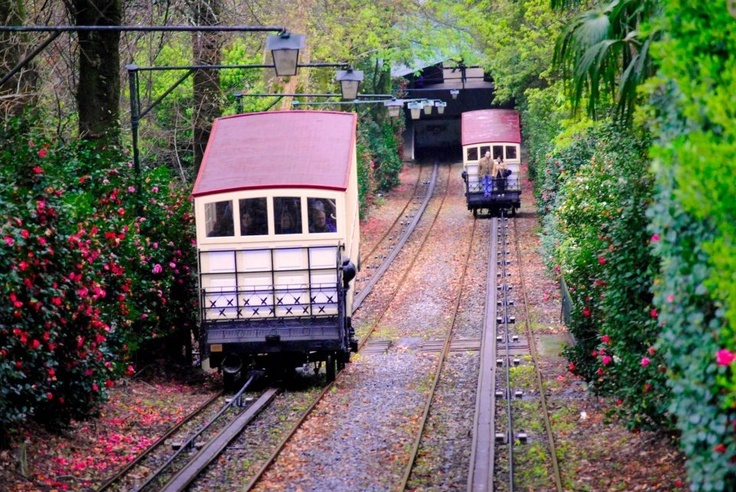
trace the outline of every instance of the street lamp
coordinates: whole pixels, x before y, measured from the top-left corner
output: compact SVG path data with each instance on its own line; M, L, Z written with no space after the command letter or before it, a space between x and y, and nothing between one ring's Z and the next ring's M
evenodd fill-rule
M417 101L413 101L408 103L407 106L410 110L412 119L419 119L421 114L421 111L423 107L424 106L422 102Z
M435 101L434 103L435 107L437 107L438 114L444 114L445 109L447 105L447 103L443 101Z
M390 117L398 117L403 107L403 100L398 100L394 98L390 100L382 102L387 109Z
M285 30L276 35L271 35L267 37L266 48L271 51L275 70L277 76L292 76L297 74L298 60L299 52L305 45L305 35L296 34L292 34Z
M434 105L432 101L422 101L424 113L425 115L429 115L432 113L432 109Z
M457 99L458 96L460 91L459 89L452 89L451 88L450 93L453 99Z
M350 67L346 70L341 70L337 71L336 80L340 82L342 95L343 99L348 100L353 100L357 98L358 91L360 84L363 79L363 72Z

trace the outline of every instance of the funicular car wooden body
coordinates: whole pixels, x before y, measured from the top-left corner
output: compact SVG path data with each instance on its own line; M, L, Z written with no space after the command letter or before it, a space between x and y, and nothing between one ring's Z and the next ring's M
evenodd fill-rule
M193 192L198 241L201 331L200 348L204 365L224 370L226 381L247 368L289 370L309 362L326 363L328 378L334 378L336 370L349 360L350 350L356 346L352 339L351 314L353 291L350 281L355 275L359 252L359 212L356 162L356 116L351 113L312 111L281 111L238 115L215 120Z
M461 124L463 155L463 177L466 188L465 194L468 208L475 216L484 209L491 215L497 215L501 211L513 213L521 206L520 199L521 192L519 174L521 159L521 135L519 114L516 110L496 109L462 112ZM488 153L495 161L499 156L511 174L501 179L491 173L488 177L480 174L481 161Z

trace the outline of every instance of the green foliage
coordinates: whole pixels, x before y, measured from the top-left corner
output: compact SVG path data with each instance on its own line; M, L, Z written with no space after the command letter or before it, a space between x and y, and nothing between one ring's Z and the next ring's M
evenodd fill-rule
M365 118L360 121L359 129L362 139L370 155L372 174L372 178L375 183L375 191L386 192L399 184L399 174L403 165L401 154L400 138L401 132L401 122L386 120L379 122Z
M659 239L657 251L662 267L656 299L664 324L662 343L669 373L669 383L675 396L670 409L677 417L692 490L703 491L722 491L736 489L736 474L732 465L736 456L736 437L733 430L736 419L736 367L730 359L736 348L736 290L733 280L736 263L736 215L733 180L723 178L734 174L736 117L731 100L736 86L734 54L736 50L736 24L729 14L724 0L703 3L692 0L672 0L663 3L665 11L659 25L669 36L651 49L660 66L660 75L648 87L652 102L648 115L660 137L654 148L659 191L651 212L654 233Z
M446 20L451 18L453 23L473 34L473 44L483 51L480 57L474 53L465 55L466 64L479 63L493 78L496 87L495 102L523 101L529 89L546 87L553 78L551 67L553 45L547 40L558 37L565 20L565 14L551 9L548 0L510 0L490 1L486 0L469 5L463 2L433 2L448 5L434 7Z
M660 31L645 24L657 14L661 3L653 0L614 0L609 2L595 2L593 8L577 15L566 25L555 46L555 63L563 72L562 76L568 83L570 100L576 110L586 97L588 115L595 117L600 113L599 109L615 104L619 115L626 119L631 117L639 99L637 88L648 77L654 73L655 68L649 55L649 47L660 35Z
M146 190L140 192L131 165L117 149L98 150L82 143L70 145L49 141L19 118L4 128L0 143L0 200L8 218L0 225L0 278L0 293L5 299L0 314L0 434L29 416L53 426L63 426L73 418L81 418L94 413L117 376L134 371L130 358L142 343L175 335L182 341L196 327L196 287L193 221L187 195L172 183L168 170L148 171L140 179Z

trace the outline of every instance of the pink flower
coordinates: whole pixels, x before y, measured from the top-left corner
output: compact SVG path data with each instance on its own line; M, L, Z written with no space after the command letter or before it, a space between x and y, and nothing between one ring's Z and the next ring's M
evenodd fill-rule
M641 362L642 367L647 367L650 363L650 359L647 357L643 357L641 361Z
M602 358L602 364L604 365L609 365L612 359L610 356L606 355Z
M129 186L128 188L128 192L132 193L135 192L135 187L133 186Z
M153 268L153 272L154 274L158 274L162 272L163 270L162 266L160 264L156 264Z
M608 335L604 335L601 337L601 341L606 344L610 342L610 337Z
M673 302L675 298L673 294L671 294L667 297L667 301L671 303Z
M661 237L657 234L653 234L655 235L652 235L651 240L653 242L658 242L660 238Z
M4 239L5 241L8 246L12 246L14 243L14 238L10 236L5 236Z
M727 349L720 349L716 355L717 364L721 366L727 366L731 364L736 358L736 354Z
M658 317L658 313L656 309L652 308L654 309L651 309L650 314L652 318L656 318Z

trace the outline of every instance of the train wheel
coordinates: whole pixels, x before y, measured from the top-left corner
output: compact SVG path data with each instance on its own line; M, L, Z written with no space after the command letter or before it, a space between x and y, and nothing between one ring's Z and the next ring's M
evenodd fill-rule
M226 371L223 371L223 380L224 390L227 392L232 392L238 390L237 384L240 379L240 371L234 373Z
M328 383L334 382L336 378L337 366L337 358L335 354L332 353L327 356L326 365L325 370L326 368L326 379Z

